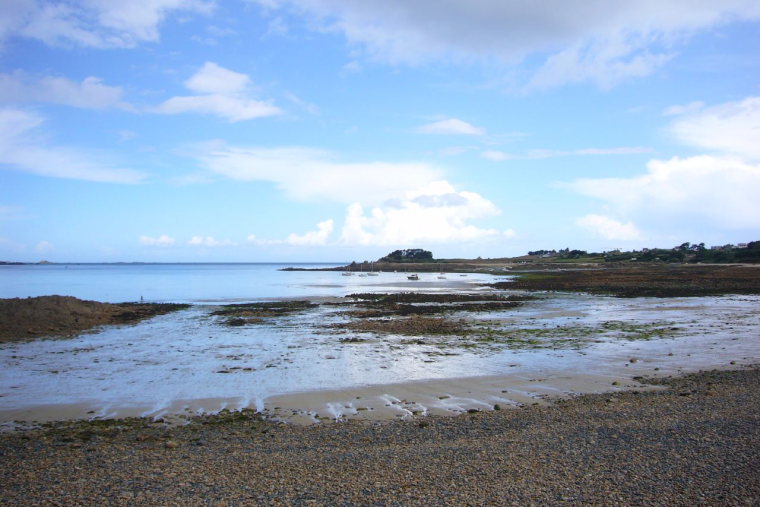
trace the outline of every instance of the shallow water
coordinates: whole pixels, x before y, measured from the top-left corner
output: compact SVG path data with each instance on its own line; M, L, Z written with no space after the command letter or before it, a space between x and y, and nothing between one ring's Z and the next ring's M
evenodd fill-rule
M580 387L570 379L583 375L597 376L609 388L612 379L630 380L634 375L650 375L758 363L760 359L760 296L747 296L665 299L644 298L628 299L576 294L547 294L520 307L497 313L472 314L468 317L498 323L505 330L541 330L539 345L515 347L497 343L463 347L462 338L438 339L422 338L420 345L403 336L362 335L367 341L346 344L340 340L355 335L338 332L323 325L343 320L338 307L323 305L314 310L275 319L271 323L239 327L224 326L211 313L215 306L206 304L130 326L116 326L67 340L44 340L0 346L0 420L39 420L62 417L108 417L128 415L160 416L247 407L277 411L267 400L292 393L347 389L412 382L509 375L514 381L535 382L525 392L499 398L502 404L525 403L525 396L539 398L545 394L577 392L600 387ZM419 287L399 273L350 280L337 273L297 274L297 296L340 296L351 292L401 290ZM485 290L458 280L439 281L432 274L425 290ZM485 403L479 393L471 393L471 404ZM328 413L335 414L335 401L327 401ZM662 336L647 335L651 329L664 330ZM470 275L472 282L486 279Z
M490 282L494 277L484 274L450 275L444 280L437 279L437 274L421 274L418 282L408 281L405 272L384 273L370 277L358 272L352 276L341 276L340 272L296 271L280 271L285 267L316 268L332 267L339 264L301 264L253 263L249 264L104 264L0 265L0 298L29 297L57 294L104 302L120 302L144 300L150 302L221 303L237 301L254 301L264 299L327 296L342 296L352 292L371 291L431 289L438 290L448 287L460 288L464 284Z

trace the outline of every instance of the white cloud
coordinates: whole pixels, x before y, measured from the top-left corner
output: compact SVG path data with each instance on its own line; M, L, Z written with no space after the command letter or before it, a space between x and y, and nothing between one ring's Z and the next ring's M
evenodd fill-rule
M466 135L475 135L479 136L485 134L485 131L481 128L476 127L464 121L454 118L449 118L420 126L415 131L422 134Z
M37 243L34 249L36 253L47 253L51 252L55 249L54 248L53 244L48 241L44 240Z
M110 108L133 109L130 105L122 100L122 88L104 85L100 78L90 76L78 83L62 77L47 76L39 78L33 78L22 71L18 70L12 73L0 74L0 101L11 102L42 102L60 104L89 109L106 109Z
M457 191L446 181L436 181L419 190L407 193L405 197L371 208L367 213L360 203L353 203L348 207L339 243L350 245L406 245L424 243L445 243L473 241L500 235L498 231L491 229L481 229L471 224L470 220L493 216L499 213L495 205L475 192Z
M663 116L677 116L685 114L689 114L694 113L702 109L706 105L700 101L694 101L684 105L674 105L666 108L663 112Z
M216 115L232 122L277 115L281 114L281 110L268 102L258 100L250 96L250 79L247 75L226 69L212 62L206 62L199 70L184 83L185 87L199 95L172 97L155 108L155 112L165 114L178 114L192 112Z
M632 222L623 223L603 215L590 214L576 220L577 225L586 229L597 235L610 240L624 240L624 241L641 239L641 234Z
M170 14L181 11L208 14L214 9L214 2L201 0L75 0L64 3L41 0L4 0L0 5L0 24L0 47L10 37L23 37L37 39L49 45L73 45L98 48L129 48L143 42L156 42L159 38L159 26Z
M447 147L438 151L439 155L446 157L457 156L477 148L477 146L453 146Z
M634 0L569 2L562 0L527 2L516 0L498 0L444 1L371 0L348 2L335 0L258 1L269 10L293 6L318 29L342 33L357 54L361 52L370 59L393 64L417 64L433 60L479 62L515 63L534 55L540 68L529 81L532 88L543 88L578 82L590 82L607 89L625 78L648 75L669 60L680 43L695 33L737 20L760 19L760 5L754 0L725 0L718 2L683 0L670 0L665 8L658 0Z
M218 247L233 246L237 246L236 242L229 240L218 240L211 236L194 236L186 243L190 246L205 247Z
M12 108L0 109L0 164L7 165L13 169L45 176L101 182L120 183L137 183L147 176L139 171L115 167L100 154L82 150L54 145L42 135L41 128L45 118L34 113Z
M609 89L630 77L643 77L651 74L672 58L673 54L652 54L635 44L625 43L616 44L607 40L597 45L579 44L564 50L549 57L528 83L526 89L547 89L570 83L592 82L602 89Z
M334 224L333 220L330 219L317 224L317 230L308 232L302 235L290 234L285 243L296 246L316 246L325 245L329 237L333 232Z
M155 246L164 247L173 246L175 243L175 239L167 235L163 234L157 237L145 236L139 236L139 243L143 245L150 246Z
M298 147L274 148L261 148L229 147L212 143L198 148L197 157L206 168L233 179L244 181L260 181L274 183L292 198L300 200L324 199L342 203L358 202L373 204L402 195L408 190L422 187L439 178L441 174L440 170L424 163L361 162L357 163L337 161L334 155L324 151Z
M486 150L481 153L481 156L486 159L494 161L503 161L514 157L508 153L496 150Z
M247 75L226 69L213 62L207 62L192 76L184 82L185 87L194 92L202 94L234 94L242 92L251 84L250 79Z
M699 148L723 152L751 160L760 160L760 97L749 97L739 102L731 102L692 111L687 111L670 125L669 130L674 137L682 142Z
M569 152L561 152L562 155L634 155L651 153L654 151L650 148L642 147L613 147L611 148L589 148L581 149Z
M687 158L673 158L669 160L653 160L648 163L646 173L640 176L629 178L584 179L573 182L568 186L581 194L603 201L609 209L614 210L616 216L625 217L643 228L674 231L678 228L753 229L760 230L760 171L760 165L752 165L732 157L698 156Z
M516 154L508 153L496 150L486 150L481 153L481 157L494 161L502 161L512 159L543 159L559 157L576 156L622 155L634 155L652 153L653 149L642 147L613 147L609 148L586 148L568 151L544 149L537 149L531 150L525 154Z

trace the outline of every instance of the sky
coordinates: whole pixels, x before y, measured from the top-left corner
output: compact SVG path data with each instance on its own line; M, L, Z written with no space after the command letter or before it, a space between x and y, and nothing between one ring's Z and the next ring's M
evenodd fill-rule
M425 248L438 258L515 256L537 249L625 250L703 242L709 246L760 240L760 3L755 0L541 0L414 0L120 0L3 0L0 4L0 260L32 262L289 262L374 260L398 248Z

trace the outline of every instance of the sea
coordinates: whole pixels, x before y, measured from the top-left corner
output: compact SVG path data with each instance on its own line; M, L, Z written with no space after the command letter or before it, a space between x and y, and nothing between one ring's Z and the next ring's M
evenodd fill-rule
M190 263L156 264L126 263L122 264L37 264L0 266L0 298L21 298L48 295L62 295L103 302L172 302L196 304L253 301L285 298L342 296L359 291L414 290L422 288L430 290L478 285L492 281L494 277L486 274L450 275L440 280L436 274L421 274L418 282L409 281L405 270L383 273L378 276L367 276L362 272L355 272L353 276L342 276L341 271L282 271L286 268L315 269L341 266L347 263Z

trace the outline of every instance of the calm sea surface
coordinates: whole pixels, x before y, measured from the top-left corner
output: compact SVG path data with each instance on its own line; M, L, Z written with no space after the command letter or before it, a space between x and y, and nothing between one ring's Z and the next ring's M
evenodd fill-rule
M453 284L466 285L487 282L493 278L488 275L451 275L445 280L439 280L435 274L422 274L420 282L408 282L405 273L383 273L376 277L342 276L340 272L280 271L286 267L331 267L341 264L304 264L252 263L248 264L94 264L10 265L0 266L0 298L27 297L58 294L105 302L145 301L162 302L217 303L274 298L325 296L340 296L357 291L401 290L451 288Z

